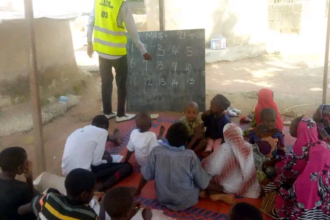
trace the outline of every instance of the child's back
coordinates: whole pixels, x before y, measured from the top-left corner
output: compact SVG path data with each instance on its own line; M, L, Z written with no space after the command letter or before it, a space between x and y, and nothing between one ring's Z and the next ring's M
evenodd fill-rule
M128 151L127 154L126 158L126 162L128 162L130 157L133 152L135 152L136 161L140 166L144 166L146 163L149 155L153 147L159 146L158 145L157 138L155 133L148 130L151 128L151 117L149 113L145 112L142 112L137 115L136 120L137 129L133 130L131 133L129 142L127 146Z
M155 133L150 131L142 132L141 133L139 129L134 129L131 133L129 142L127 146L127 149L132 152L135 152L136 161L140 166L144 166L146 163L149 155L152 149L158 145L157 138Z
M200 190L205 188L209 185L210 177L202 168L198 159L194 152L190 150L185 150L184 145L188 138L188 132L184 124L180 123L176 123L170 127L166 136L169 142L173 146L166 145L155 147L150 154L147 164L142 168L141 172L145 180L150 180L155 179L156 183L156 192L158 201L169 208L175 210L182 210L197 204Z

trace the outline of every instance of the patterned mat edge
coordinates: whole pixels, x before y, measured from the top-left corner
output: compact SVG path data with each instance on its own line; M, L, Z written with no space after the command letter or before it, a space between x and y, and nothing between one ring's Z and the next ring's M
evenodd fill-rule
M194 206L190 208L180 211L174 211L169 209L164 206L163 206L155 199L148 199L140 197L137 197L136 200L141 202L143 206L159 210L163 210L164 214L169 217L174 218L184 219L205 220L205 219L210 220L228 220L228 218L226 214L209 210L201 208L195 207Z

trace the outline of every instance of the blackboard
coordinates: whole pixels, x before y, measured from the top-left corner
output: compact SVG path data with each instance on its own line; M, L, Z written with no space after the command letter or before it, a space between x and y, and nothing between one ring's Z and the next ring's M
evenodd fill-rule
M152 61L145 61L139 50L135 46L133 42L128 38L127 48L128 52L128 69L127 90L128 94L127 101L127 110L137 112L142 110L155 111L168 111L183 112L185 104L190 101L195 101L199 106L201 112L205 110L205 29L196 29L194 30L160 31L144 32L139 33L140 40L144 43L149 53L152 57Z

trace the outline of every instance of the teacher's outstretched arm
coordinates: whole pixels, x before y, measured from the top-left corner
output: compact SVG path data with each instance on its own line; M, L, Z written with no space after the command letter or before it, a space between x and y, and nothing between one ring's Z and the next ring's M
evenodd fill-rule
M126 26L127 31L136 47L140 51L143 56L145 60L152 60L151 56L147 51L144 45L140 40L135 22L131 11L127 3L125 2L124 2L121 9L120 14Z

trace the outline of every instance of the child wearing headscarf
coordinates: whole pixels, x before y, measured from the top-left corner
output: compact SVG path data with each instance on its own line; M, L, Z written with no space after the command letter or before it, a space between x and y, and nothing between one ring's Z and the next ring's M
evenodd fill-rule
M328 144L330 144L330 105L327 105L323 104L321 105L320 105L313 117L313 120L317 123L317 127L318 135L319 139L327 143Z
M251 126L254 127L262 123L261 115L261 111L266 108L271 108L275 110L276 114L276 121L275 128L277 128L281 130L283 130L284 126L283 125L283 120L279 111L277 105L274 101L274 98L273 91L267 88L264 88L260 90L258 94L258 100L257 104L255 108L255 126Z

